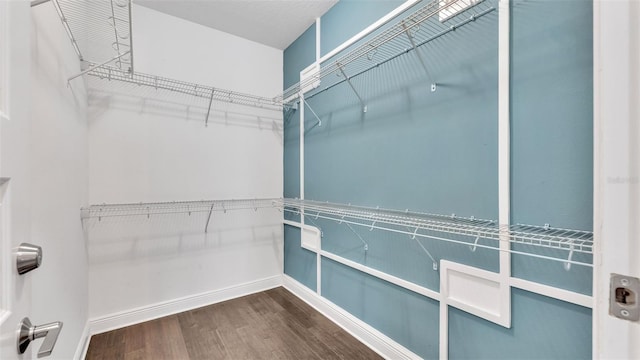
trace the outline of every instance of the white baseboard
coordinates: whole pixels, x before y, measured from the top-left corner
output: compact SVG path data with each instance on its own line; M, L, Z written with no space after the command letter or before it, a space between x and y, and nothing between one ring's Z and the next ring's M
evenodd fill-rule
M311 306L380 355L387 359L421 359L419 356L374 328L347 312L328 300L318 295L294 279L287 275L283 275L283 286L288 290Z
M74 359L79 360L85 359L87 352L90 339L89 328L89 324L88 321L85 325L81 338L74 356Z
M89 334L92 335L163 317L232 299L256 293L277 287L282 286L282 275L274 276L230 287L168 301L112 314L89 320Z

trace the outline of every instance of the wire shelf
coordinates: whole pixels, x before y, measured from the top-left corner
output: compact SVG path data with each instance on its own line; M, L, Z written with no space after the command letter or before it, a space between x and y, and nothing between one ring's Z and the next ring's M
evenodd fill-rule
M89 221L100 222L105 218L128 217L146 217L181 214L185 214L189 215L201 213L207 213L206 220L204 227L204 232L207 233L213 212L221 212L225 213L231 210L250 210L259 211L257 209L274 208L274 202L278 199L268 198L262 198L260 199L242 199L220 200L185 201L177 202L138 203L122 204L110 204L92 205L81 209L81 218L84 225Z
M212 87L153 75L136 72L132 73L110 66L105 65L99 66L90 62L89 66L94 68L86 74L103 80L124 82L156 89L161 89L206 99L210 101L224 102L273 110L282 111L282 103L274 98L269 98L222 89Z
M96 218L99 222L102 218L119 217L144 216L149 217L155 215L182 214L224 212L231 210L236 210L274 208L274 201L279 199L266 198L258 199L207 200L193 201L168 202L146 203L108 204L92 205L81 209L81 217L83 221Z
M477 247L498 250L500 242L511 242L510 252L566 262L565 268L569 268L571 264L593 266L589 262L573 259L574 253L593 254L593 232L518 224L514 225L500 225L496 221L434 214L365 207L307 200L291 199L283 199L275 202L285 211L297 214L301 212L315 219L319 218L376 229L423 237L472 246L472 251ZM563 250L568 252L567 258L563 259L542 255L529 251L529 247ZM463 241L447 235L459 235L469 237L469 241ZM479 243L479 239L494 241L494 246ZM515 245L528 245L526 249L515 249Z
M53 0L56 8L76 52L81 60L103 61L114 59L114 66L124 71L133 71L133 40L131 18L131 0Z
M492 0L432 0L425 5L417 9L407 16L396 21L395 24L374 37L354 47L341 56L333 58L320 67L319 72L302 80L285 90L280 98L288 106L296 102L301 91L315 88L308 97L329 89L352 78L406 54L412 54L417 57L424 71L425 75L435 87L436 81L429 72L429 67L423 55L418 48L442 36L476 20L496 9ZM323 86L318 88L320 81Z

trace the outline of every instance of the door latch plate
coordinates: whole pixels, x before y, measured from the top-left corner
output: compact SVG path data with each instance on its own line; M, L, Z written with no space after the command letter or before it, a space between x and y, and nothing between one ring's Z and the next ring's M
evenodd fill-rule
M610 306L609 311L610 315L614 316L621 319L632 321L640 321L640 306L639 302L640 290L640 279L635 277L628 276L617 274L611 274L610 285Z

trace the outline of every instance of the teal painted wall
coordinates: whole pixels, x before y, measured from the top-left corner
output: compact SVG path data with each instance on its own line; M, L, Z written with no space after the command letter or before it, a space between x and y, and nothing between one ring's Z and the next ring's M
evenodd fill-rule
M315 127L316 119L306 110L305 127L305 199L319 200L490 219L498 219L497 156L497 55L497 11L420 48L439 87L435 93L429 92L429 84L415 56L403 56L351 80L368 104L367 114L362 112L359 102L346 83L316 93L307 100L324 124ZM512 222L592 230L592 108L591 1L556 1L515 1L512 13ZM510 330L455 309L450 310L450 358L568 358L589 358L591 353L591 310L515 289L512 295L514 324ZM322 267L322 295L425 358L438 358L438 303L323 258ZM431 260L409 236L342 225L309 216L304 221L323 229L323 249L438 291L440 273L433 271ZM322 18L323 55L398 5L387 2L342 1ZM591 269L574 265L569 273L563 269L563 263L513 255L513 275L588 294L591 286ZM420 240L436 260L445 259L498 272L498 252L480 249L472 253L468 247L424 239ZM285 272L315 290L315 255L299 248L299 231L285 231ZM299 196L299 162L298 115L296 111L285 127L285 197ZM294 75L314 61L315 37L305 33L296 46L285 50L285 77L290 66ZM542 251L542 255L565 257L566 253ZM368 8L359 19L356 7ZM287 59L311 58L307 64ZM414 323L408 313L421 321ZM547 346L532 346L544 342Z
M365 322L371 325L421 356L425 358L438 359L438 327L439 307L438 302L422 296L379 279L357 271L327 259L322 260L322 282L323 296Z
M449 359L591 359L591 339L592 333L591 318L591 309L585 308L517 289L512 289L512 327L507 329L457 309L450 307L449 316Z
M284 273L290 276L309 288L315 291L317 284L317 277L316 254L307 250L302 248L300 242L300 229L289 225L284 225L284 255L286 260L284 266Z
M593 117L592 2L580 0L566 1L517 1L512 9L512 177L512 222L539 225L547 223L554 227L592 231L593 205ZM563 265L516 254L513 258L512 275L591 295L592 280L591 268L575 266L568 272L559 270ZM555 255L552 250L538 251L543 255ZM591 260L583 255L582 260ZM564 252L557 255L566 257Z

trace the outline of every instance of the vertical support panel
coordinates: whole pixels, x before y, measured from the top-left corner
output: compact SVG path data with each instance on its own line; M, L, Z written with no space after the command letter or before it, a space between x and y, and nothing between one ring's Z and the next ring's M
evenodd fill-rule
M511 223L511 189L510 180L511 168L510 111L510 46L511 42L510 15L511 4L510 0L499 0L499 55L498 112L498 153L499 161L498 165L499 173L499 223L507 225ZM509 280L511 276L511 259L509 234L502 234L500 245L500 273L502 298L510 299L510 293ZM510 327L511 301L505 301L503 310L505 318L503 326Z

